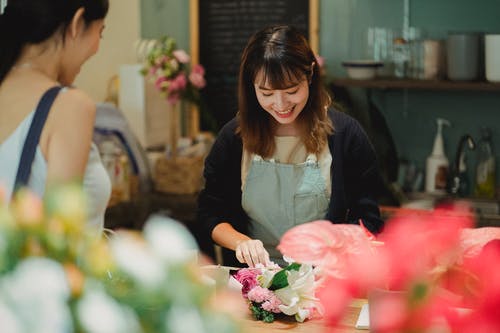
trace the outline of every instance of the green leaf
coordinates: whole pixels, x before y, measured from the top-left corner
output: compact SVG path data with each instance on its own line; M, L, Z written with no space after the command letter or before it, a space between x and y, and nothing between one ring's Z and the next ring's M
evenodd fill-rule
M250 305L250 310L251 310L254 317L255 318L264 322L268 323L272 323L274 320L274 314L261 308L261 303L251 302Z
M293 270L297 271L301 268L301 264L295 263L293 263L288 266L284 268L280 271L274 275L273 279L271 280L271 284L269 288L267 289L272 290L276 290L287 287L289 285L286 272L289 271Z

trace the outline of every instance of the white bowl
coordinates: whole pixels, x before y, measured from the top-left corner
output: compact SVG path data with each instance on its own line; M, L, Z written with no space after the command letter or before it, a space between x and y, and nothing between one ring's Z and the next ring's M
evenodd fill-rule
M369 60L354 60L350 61L345 61L341 63L346 69L347 74L349 78L356 79L364 80L371 79L375 78L377 68L383 66L383 62L379 61Z

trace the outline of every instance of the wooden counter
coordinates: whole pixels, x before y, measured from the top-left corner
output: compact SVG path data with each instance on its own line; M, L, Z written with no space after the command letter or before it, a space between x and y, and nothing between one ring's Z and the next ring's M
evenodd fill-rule
M309 320L303 323L297 323L292 319L288 320L277 320L272 323L265 323L254 319L249 312L247 317L242 320L244 328L243 333L266 333L281 332L304 333L328 333L326 332L352 333L359 332L368 333L368 330L355 329L355 324L359 315L362 305L366 303L366 300L355 300L348 308L346 317L338 327L334 328L326 328L323 321L320 319Z

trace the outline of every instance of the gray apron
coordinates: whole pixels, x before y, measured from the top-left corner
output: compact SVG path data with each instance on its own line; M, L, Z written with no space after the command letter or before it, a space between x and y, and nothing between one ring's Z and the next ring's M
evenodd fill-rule
M307 158L306 162L298 164L287 164L277 163L272 160L266 161L256 154L252 161L246 179L242 195L242 206L250 218L249 231L249 237L261 240L269 253L271 260L280 265L285 264L280 253L276 248L282 235L288 230L294 226L324 218L329 204L329 196L326 189L326 184L315 155L311 153Z

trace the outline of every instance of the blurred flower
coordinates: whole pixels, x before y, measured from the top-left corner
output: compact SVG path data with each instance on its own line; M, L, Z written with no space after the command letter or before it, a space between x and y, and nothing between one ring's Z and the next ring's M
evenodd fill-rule
M497 267L500 260L500 228L471 228L474 222L467 205L458 204L447 207L440 207L432 211L413 214L396 215L387 222L384 230L374 242L366 242L361 235L363 228L356 226L335 224L318 221L298 226L285 233L278 247L283 253L317 265L325 280L317 292L325 311L325 319L329 326L336 326L343 316L352 298L368 296L373 319L370 323L372 329L382 333L417 332L496 332L500 331L500 296L500 271ZM334 261L336 269L331 269Z
M85 202L82 189L71 184L47 189L43 203L26 189L14 196L12 206L0 205L0 332L19 333L27 332L40 333L50 332L129 333L165 333L185 331L186 327L202 333L233 333L238 329L232 319L216 308L210 307L214 289L202 283L200 270L196 263L196 243L186 228L174 220L157 216L145 222L144 233L119 231L108 239L85 234L83 225L85 221ZM179 326L185 316L189 315L190 325Z
M189 67L190 57L183 49L177 49L176 41L171 37L165 36L158 41L148 54L146 63L141 73L150 78L154 83L156 88L162 92L166 97L169 104L175 104L182 100L187 100L199 105L199 90L203 88L206 84L204 77L205 72L203 66L199 64L195 64L192 69Z

